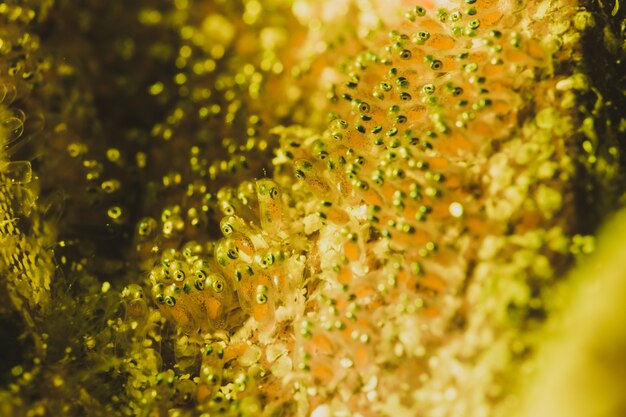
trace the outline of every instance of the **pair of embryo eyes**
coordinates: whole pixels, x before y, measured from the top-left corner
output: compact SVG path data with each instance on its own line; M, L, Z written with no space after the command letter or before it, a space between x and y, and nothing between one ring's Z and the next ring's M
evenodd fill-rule
M219 294L225 290L226 286L225 280L217 274L207 274L205 270L200 269L195 272L195 279L192 286L198 291L203 291L206 289L211 289L214 293ZM178 297L180 293L181 288L174 284L164 288L164 284L160 283L155 285L153 290L156 294L155 299L158 304L165 304L171 307L175 306ZM185 273L181 270L175 270L172 274L176 280L180 282L184 281ZM190 293L192 290L190 285L184 284L182 287L184 293Z

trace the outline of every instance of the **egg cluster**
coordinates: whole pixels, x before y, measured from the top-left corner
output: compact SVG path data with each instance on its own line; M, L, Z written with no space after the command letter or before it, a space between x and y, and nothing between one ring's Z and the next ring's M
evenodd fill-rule
M408 12L406 23L390 33L386 45L359 55L345 69L348 80L335 88L330 100L348 103L350 108L336 115L322 134L302 137L285 129L275 163L278 181L290 184L301 204L304 232L314 240L318 286L308 299L294 352L307 387L311 387L312 403L321 402L320 409L374 415L404 407L408 410L438 409L453 401L457 410L477 410L486 399L464 360L479 361L495 339L518 345L510 349L523 351L528 342L508 339L502 334L512 322L539 320L546 308L546 297L538 282L556 276L570 249L567 226L562 216L571 182L576 174L567 152L576 140L568 104L555 85L569 77L552 73L551 46L540 38L506 29L519 25L528 9L505 16L501 4L476 3L470 7L432 12L419 6ZM487 301L493 287L509 293L497 302ZM515 281L503 283L501 270L506 269ZM508 377L494 369L489 377L504 380ZM455 365L450 373L441 370L444 362ZM531 112L535 115L520 123L521 115ZM445 389L449 397L435 395ZM543 97L546 89L554 94Z
M582 34L595 26L593 15L562 0L549 2L473 0L408 2L275 0L140 0L127 4L43 0L16 5L0 4L0 189L0 273L0 323L17 316L23 324L23 365L0 365L0 415L247 416L457 416L512 415L513 389L531 365L540 327L560 305L554 291L574 257L593 251L593 238L580 234L584 195L596 181L612 186L619 170L619 145L599 139L596 124L608 110L586 73ZM606 132L620 124L607 117Z
M290 235L289 223L280 188L275 182L269 179L261 179L248 184L254 191L248 196L242 196L245 206L239 198L235 200L220 199L225 217L219 222L224 238L205 246L195 241L187 242L180 251L173 249L165 251L161 256L161 261L149 274L153 297L163 313L188 333L221 329L232 330L232 325L241 324L241 319L233 321L228 317L251 316L259 323L273 322L276 307L288 302L294 291L293 282L298 275L298 264L294 260L298 247L287 239ZM221 189L220 197L232 196L227 190Z
M338 405L362 414L375 403L377 414L389 406L381 398L395 398L413 408L413 393L434 391L442 384L456 397L462 389L472 389L471 379L452 382L449 375L438 371L439 358L464 354L452 351L463 346L469 358L489 350L489 342L517 320L536 320L545 312L545 296L536 286L563 265L571 248L566 222L559 221L575 171L566 146L574 138L568 91L554 87L570 76L552 74L552 44L532 36L508 30L506 25L519 26L527 15L521 10L504 19L501 5L483 4L460 9L429 11L419 5L408 12L405 22L386 36L367 39L373 46L342 65L345 81L332 86L328 98L335 111L327 128L320 133L305 127L279 127L270 131L278 138L273 177L221 188L212 199L224 238L214 241L187 228L180 205L168 206L158 219L143 219L139 226L150 224L166 242L177 233L178 243L160 253L159 260L148 274L153 296L163 314L193 340L194 335L226 331L230 339L219 342L225 356L242 349L239 343L247 339L245 350L262 369L272 368L273 349L278 341L284 360L267 385L298 383L308 398L306 407ZM235 384L242 374L219 371L226 361L202 357L198 387ZM498 281L498 268L507 268L519 281L506 283L508 294L494 306L480 305ZM485 393L466 394L470 403L459 402L459 407L475 407ZM436 409L447 399L432 395L420 402ZM213 336L196 343L198 349L213 349ZM520 114L536 112L520 125ZM221 399L224 393L215 387L209 391ZM543 99L544 90L551 89L557 94ZM418 378L397 378L403 372ZM287 398L299 398L289 388ZM252 379L250 367L243 374Z

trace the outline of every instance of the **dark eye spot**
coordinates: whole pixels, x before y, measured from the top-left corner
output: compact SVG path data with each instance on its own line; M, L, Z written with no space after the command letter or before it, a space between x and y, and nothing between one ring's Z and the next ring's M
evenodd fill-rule
M435 60L431 62L430 67L433 70L438 70L442 68L443 67L443 63L439 60Z
M224 289L225 285L222 279L216 279L213 283L213 290L218 293L221 293Z
M185 278L185 273L181 270L175 270L173 274L173 278L177 281L183 281Z

